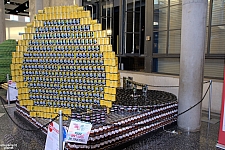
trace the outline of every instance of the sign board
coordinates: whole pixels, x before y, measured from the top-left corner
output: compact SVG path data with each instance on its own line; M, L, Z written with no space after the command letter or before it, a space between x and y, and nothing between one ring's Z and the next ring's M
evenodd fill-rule
M45 150L59 150L59 125L55 122L53 122L49 124L48 129L47 137L46 139Z
M9 80L8 83L7 97L7 101L9 98L10 100L11 101L17 100L18 94L18 89L16 87L16 82L14 82L11 80ZM8 96L9 93L9 97Z
M59 125L55 122L51 122L48 127L48 131L46 140L45 149L46 150L59 150ZM65 128L63 126L63 141L66 137L66 134L67 132ZM64 150L65 143L64 141L63 144L63 148Z
M84 122L79 120L72 119L70 124L66 138L67 143L68 142L72 142L77 143L87 144L88 139L92 126L92 124L88 122Z
M216 146L221 148L225 149L225 67L224 69L224 76L223 91L222 100L221 113L220 124L219 133L218 142Z

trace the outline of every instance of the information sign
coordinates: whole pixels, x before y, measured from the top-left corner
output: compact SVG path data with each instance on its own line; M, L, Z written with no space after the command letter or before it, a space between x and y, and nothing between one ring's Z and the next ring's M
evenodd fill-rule
M224 69L224 81L223 86L223 90L222 94L223 92L222 99L221 111L220 126L219 133L218 142L216 146L221 148L225 149L225 66Z
M66 139L67 142L71 142L78 143L87 144L88 139L92 126L92 124L88 122L84 122L79 120L72 119L69 127Z
M14 82L11 80L9 80L8 83L9 86L8 87L9 89L7 91L7 100L10 99L10 101L18 100L17 99L18 95L18 91L16 87L16 82ZM8 94L10 94L10 95L8 98Z
M48 131L46 141L45 150L59 150L59 125L55 122L51 122L53 123L50 123L48 127Z

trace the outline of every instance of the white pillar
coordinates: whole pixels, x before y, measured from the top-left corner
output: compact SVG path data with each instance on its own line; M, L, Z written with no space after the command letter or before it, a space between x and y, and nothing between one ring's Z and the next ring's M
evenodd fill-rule
M38 13L38 10L43 10L43 0L29 0L29 14L31 22L34 20L34 15ZM47 1L49 0L44 0Z
M208 0L182 0L182 18L181 41L180 67L179 95L178 93L178 113L181 113L197 103L201 100L202 96L202 88L204 68L204 60L206 29L206 24L207 10ZM178 117L178 125L181 129L192 132L199 130L201 125L201 103L189 111L179 116Z
M0 44L6 40L6 32L5 17L5 9L4 0L1 0L0 3L0 18L1 22L0 29Z

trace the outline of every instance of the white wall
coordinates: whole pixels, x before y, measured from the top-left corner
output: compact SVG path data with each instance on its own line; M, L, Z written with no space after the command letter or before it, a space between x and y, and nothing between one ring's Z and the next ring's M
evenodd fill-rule
M20 33L24 33L25 31L24 32L24 27L9 27L7 28L6 29L6 40L11 39L13 39L17 40L22 39L22 36L18 34Z
M177 76L166 75L149 73L138 72L126 71L120 71L120 77L129 77L127 76L133 77L133 80L138 82L143 83L150 85L161 86L179 86L179 77ZM222 93L223 81L221 80L211 80L213 81L212 92L212 104L211 108L212 112L216 113L220 113L221 107ZM175 94L178 98L178 87L149 87L149 89L153 90L157 90L166 91ZM208 105L209 95L208 93L203 101L202 106L203 110L207 110L208 109ZM204 95L209 85L209 83L207 83L203 85L203 95ZM122 78L121 80L121 86L123 85ZM205 79L205 81L209 81L209 79Z
M7 20L5 21L6 27L6 40L9 39L13 39L18 40L23 38L21 37L23 36L19 35L19 33L23 33L25 32L25 28L27 23L26 22L22 22L14 21Z

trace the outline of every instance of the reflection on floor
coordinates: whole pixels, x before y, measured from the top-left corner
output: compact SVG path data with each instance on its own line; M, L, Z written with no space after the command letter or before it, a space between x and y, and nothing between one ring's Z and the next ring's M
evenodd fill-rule
M135 150L151 150L149 149L156 150L211 150L216 149L215 144L216 146L218 135L219 123L215 124L209 124L205 122L202 122L201 131L194 133L189 133L183 132L178 129L176 125L169 127L165 128L165 130L161 129L155 132L149 134L136 140L123 145L114 149ZM45 143L45 138L36 132L30 132L24 131L16 126L9 118L1 105L0 108L0 150L3 149L5 144L9 144L13 145L13 150L43 150ZM24 128L29 129L31 128L20 120L14 116L15 104L10 104L10 107L7 108L8 112L17 123ZM169 131L176 131L175 133L167 132Z

